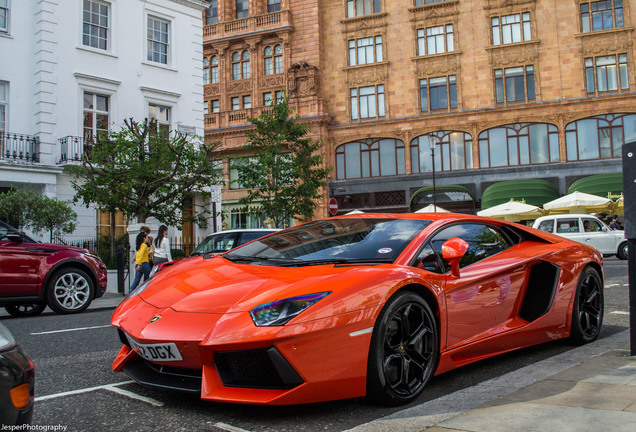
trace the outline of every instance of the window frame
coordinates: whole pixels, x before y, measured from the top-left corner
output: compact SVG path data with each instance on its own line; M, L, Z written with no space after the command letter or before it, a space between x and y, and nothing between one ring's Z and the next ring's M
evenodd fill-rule
M107 52L111 51L111 14L111 3L99 0L82 0L82 46L88 48ZM97 5L100 23L93 23L91 18L94 16L93 8ZM101 25L102 12L102 8L105 8L106 12L106 26ZM93 28L96 28L98 33L101 33L100 29L105 32L105 36L97 35L98 36L92 35ZM85 15L87 12L90 16L89 21L85 21ZM93 38L97 38L97 44L93 46ZM90 11L85 9L87 2L90 7ZM88 33L86 33L86 26L90 27ZM103 40L104 46L100 46Z
M587 95L612 94L625 92L630 90L629 77L629 63L627 53L617 53L615 54L605 55L583 58L584 70L585 90ZM613 65L614 68L613 81L616 85L615 89L610 87L611 78L608 71ZM601 71L605 77L604 82L607 89L603 90L599 88L600 84L600 75ZM598 64L602 61L611 58L615 59L613 63ZM594 91L590 91L592 86Z
M375 84L370 86L364 86L351 88L349 98L352 121L362 121L372 119L386 118L386 100L384 84ZM362 117L363 107L366 107L367 116ZM375 115L369 115L370 108L374 110ZM373 93L367 93L371 88L375 89ZM364 96L362 93L363 89L365 92ZM369 103L373 100L373 104ZM364 100L366 103L362 104Z
M536 82L534 69L534 65L530 65L514 66L512 67L493 69L495 104L500 105L517 104L526 103L536 100ZM520 100L517 95L519 77L521 77L523 86L524 98ZM514 89L514 100L508 99ZM516 73L516 69L521 69L521 74ZM532 92L529 91L532 84ZM512 82L514 86L508 85ZM531 80L527 79L531 76ZM531 98L530 93L533 93Z
M111 115L111 95L98 91L82 89L82 135L85 143L94 143L100 133L108 133ZM91 116L90 136L87 136L86 116L88 112ZM102 110L98 108L98 98L103 98L106 102L106 110ZM86 106L86 95L91 95L92 103L92 108ZM104 121L97 118L106 115L106 129L98 127Z
M520 123L518 124L508 124L486 129L479 134L477 139L478 145L480 168L491 168L545 165L560 162L559 145L559 129L551 123ZM548 139L545 142L546 147L537 149L535 139L544 136ZM543 136L539 128L546 128ZM495 158L492 154L500 156L505 155L505 157ZM505 133L505 137L496 135ZM542 154L546 160L540 160ZM498 162L505 159L505 164Z
M490 16L491 40L492 46L499 46L517 43L526 42L533 40L532 35L533 19L532 14L528 11L523 11L511 14ZM514 22L509 22L503 23L504 19L513 19L518 17L518 21ZM518 28L519 40L515 40L515 28ZM505 41L506 35L510 35L510 41ZM497 22L495 25L495 19Z
M6 34L10 33L11 15L11 0L6 0L6 5L4 6L0 6L0 12L2 12L2 16L4 21L4 26L0 26L0 33L6 33Z
M218 0L208 0L210 4L206 10L205 15L205 25L210 25L219 23L218 22Z
M149 102L147 107L148 111L148 119L156 119L159 131L166 132L164 133L169 134L171 130L172 113L171 111L172 107L168 105L163 105L159 103L153 102ZM161 114L165 112L165 116Z
M249 17L249 1L247 0L235 0L234 4L235 8L235 15L236 19L240 19ZM239 9L239 5L241 5L241 9Z
M440 143L436 137L435 151L435 167L436 171L457 171L473 169L473 138L468 132L460 131L445 130ZM421 135L412 139L409 147L411 154L411 173L416 174L423 174L432 172L431 150L428 141L432 138L428 135ZM459 164L460 158L464 164Z
M170 66L172 59L171 51L172 47L171 40L171 21L154 14L148 13L146 21L146 60L153 64L166 66ZM156 23L160 24L160 26L165 25L165 29L166 41L154 40L155 24ZM166 48L164 53L162 50L154 50L158 47ZM164 35L163 28L161 28L157 31ZM162 61L164 55L166 61ZM151 33L153 33L153 38L151 39Z
M281 11L281 0L268 0L267 3L267 13L272 13Z
M454 23L445 23L443 24L428 27L418 28L416 32L417 44L417 56L428 56L440 54L450 53L455 51L455 30ZM429 44L431 41L435 41L435 52L430 52L429 48ZM439 28L443 29L441 33L433 34L429 34L429 30L432 31ZM441 40L443 46L441 50L438 50L439 46L438 41ZM450 26L450 32L448 31Z
M232 80L250 79L251 77L250 55L248 49L240 49L233 52L231 56L231 74ZM238 54L238 58L236 57Z
M366 139L345 143L339 146L335 150L336 162L336 174L337 180L388 177L403 175L406 173L406 147L402 140L395 138L376 138L372 139ZM386 145L393 145L393 149L389 148L391 155L384 154L384 161L383 158L383 150L386 151ZM352 168L356 168L353 174L348 174ZM359 176L354 174L359 170ZM389 169L392 164L393 170Z
M274 44L272 45L268 45L263 48L263 57L264 61L263 65L264 75L275 75L283 73L283 49L281 44Z
M345 14L346 18L353 18L375 14L382 12L382 7L381 0L346 0L345 5Z
M383 48L384 48L382 35L374 35L372 36L368 36L355 39L349 39L347 43L348 55L348 66L361 66L383 62L384 57ZM361 45L361 41L369 40L370 39L372 43L365 45ZM364 53L365 62L360 61L361 53ZM370 55L373 59L370 61L366 61Z
M593 5L599 5L602 3L606 3L606 1L583 1L579 3L580 28L582 33L590 33L621 28L625 28L625 22L624 5L622 0L617 0L621 3L617 8L616 4L616 0L607 0L611 2L611 7L608 9L601 9L601 21L602 28L595 28L595 16ZM605 27L606 21L606 14L602 12L610 10L612 27ZM600 12L597 8L596 13ZM617 10L621 11L617 14Z
M0 81L0 132L6 132L7 130L9 107L9 83L5 81Z
M457 79L456 75L447 75L447 76L424 78L419 79L420 97L420 113L431 113L445 111L451 111L458 108L457 89ZM438 89L444 86L445 92L445 106L436 108L432 108L432 95L433 89ZM444 85L439 85L441 79L444 79ZM436 80L434 88L431 84L432 80ZM441 100L438 96L437 101Z

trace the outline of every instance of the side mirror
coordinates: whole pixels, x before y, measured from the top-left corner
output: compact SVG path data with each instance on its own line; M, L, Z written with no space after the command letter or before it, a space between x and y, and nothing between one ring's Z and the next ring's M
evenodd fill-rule
M451 265L452 273L453 277L458 278L460 277L459 264L460 261L467 251L469 247L468 243L462 239L458 237L453 237L445 242L442 246L442 255Z
M22 241L24 238L25 234L22 232L9 231L6 235L9 241L18 243Z

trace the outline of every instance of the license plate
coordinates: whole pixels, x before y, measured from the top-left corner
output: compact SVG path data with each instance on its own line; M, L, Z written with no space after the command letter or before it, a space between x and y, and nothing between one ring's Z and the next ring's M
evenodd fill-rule
M128 338L130 345L133 349L138 349L139 354L146 360L157 361L179 361L183 359L175 343L149 344L141 344L136 342L129 337Z

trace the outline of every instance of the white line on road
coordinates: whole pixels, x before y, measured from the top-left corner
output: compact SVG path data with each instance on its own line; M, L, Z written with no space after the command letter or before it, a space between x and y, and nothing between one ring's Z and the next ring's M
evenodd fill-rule
M611 314L628 315L629 315L629 312L619 311L613 311L609 313Z
M54 399L60 397L79 394L93 391L103 389L107 389L116 385L122 385L126 384L135 383L135 381L130 381L120 382L118 383L99 386L75 390L64 392L48 395L36 397L35 400L37 402L50 399Z
M250 431L240 428L229 425L224 423L218 422L214 424L214 426L220 429L225 430L231 432L250 432Z
M139 400L151 404L151 405L160 407L164 405L164 403L148 397L142 396L130 391L126 390L113 386L109 386L104 389L120 394L127 396L133 399Z
M100 326L95 326L76 328L67 329L50 331L42 332L31 333L31 335L41 335L57 333L76 331L101 328L112 327L111 325L104 325Z

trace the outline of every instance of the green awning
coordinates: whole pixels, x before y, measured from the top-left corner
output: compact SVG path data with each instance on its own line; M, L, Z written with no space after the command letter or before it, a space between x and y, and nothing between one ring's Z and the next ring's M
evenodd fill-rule
M468 189L460 185L441 185L435 187L436 199L437 204L441 206L445 203L467 201L474 203L474 196ZM433 192L434 188L431 186L421 188L414 192L409 201L409 207L410 211L413 211L414 207L421 207L433 203Z
M483 191L481 201L481 209L483 210L512 200L541 207L545 203L551 201L560 197L558 191L554 185L546 180L538 179L521 179L519 180L511 180L499 182L491 185Z
M623 181L622 172L617 173L601 174L582 178L574 182L568 189L568 194L577 191L594 195L599 196L604 198L617 199L621 197L623 193Z

